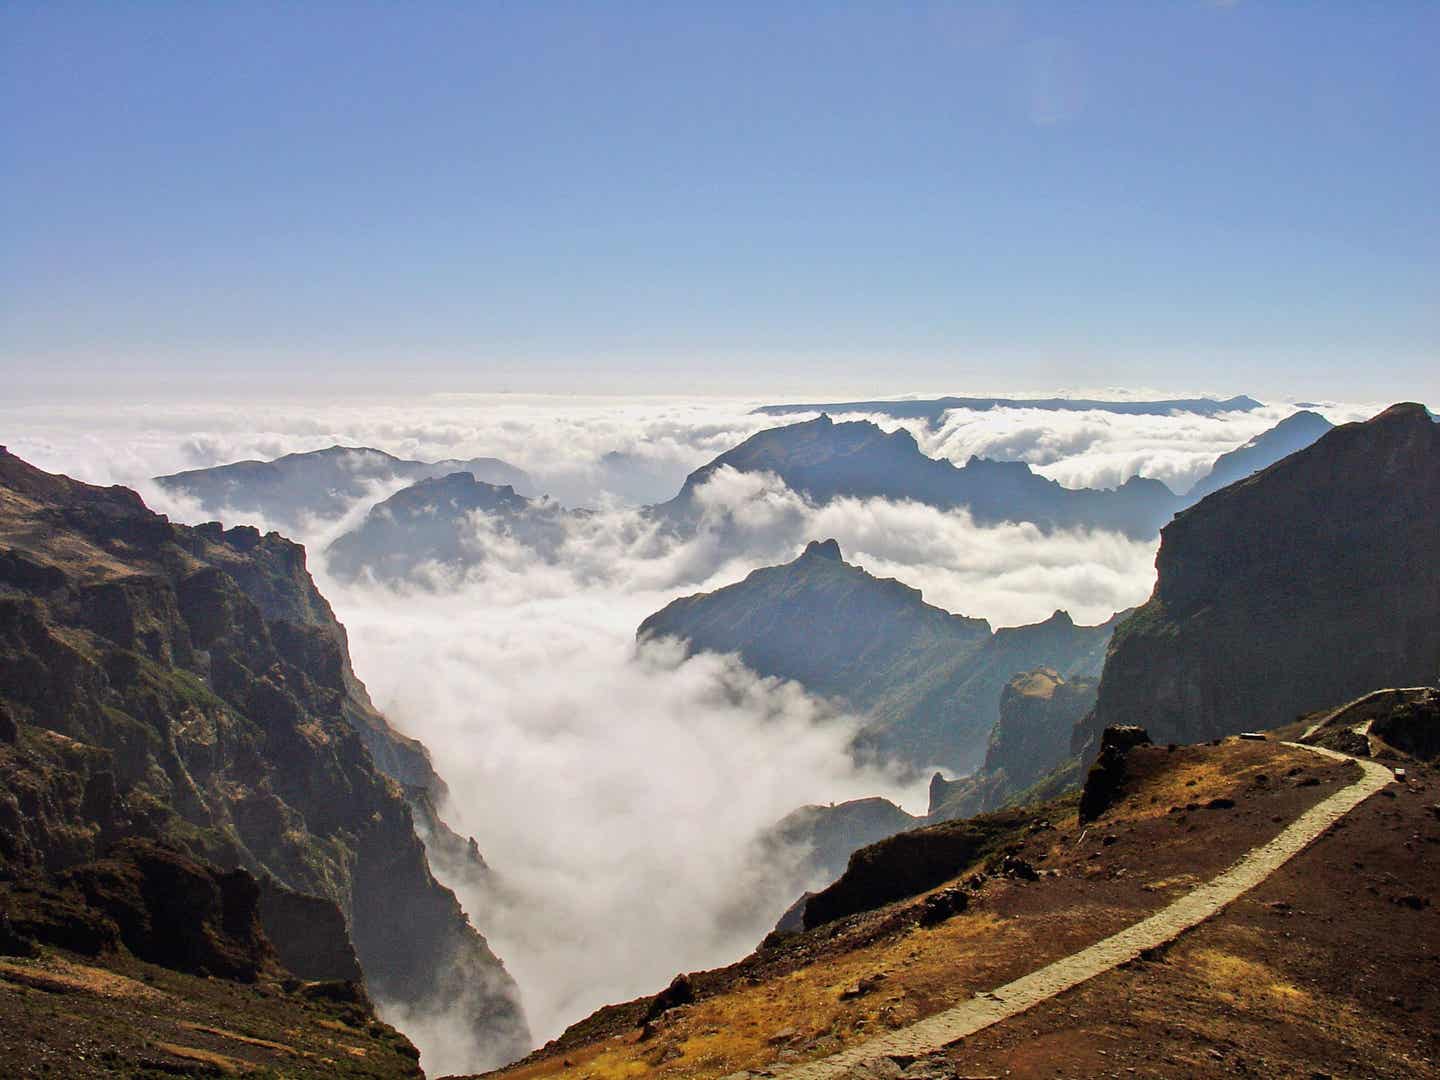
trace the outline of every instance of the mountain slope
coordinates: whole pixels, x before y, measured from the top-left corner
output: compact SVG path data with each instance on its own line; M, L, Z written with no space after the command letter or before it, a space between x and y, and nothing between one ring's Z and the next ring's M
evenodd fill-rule
M1152 598L1117 629L1105 666L1089 738L1108 724L1140 723L1160 742L1205 740L1249 726L1270 726L1377 687L1428 683L1440 667L1440 430L1421 405L1400 403L1365 423L1345 424L1270 468L1211 495L1166 526L1157 558L1158 580Z
M1240 447L1219 456L1208 475L1195 483L1185 496L1186 504L1193 504L1213 492L1249 476L1310 445L1333 428L1332 424L1318 413L1303 410L1293 414Z
M374 709L351 669L343 631L308 575L302 547L251 528L173 526L125 488L100 488L41 472L0 449L0 711L7 719L5 839L0 851L9 873L49 877L102 856L127 837L155 841L223 869L238 868L332 902L341 911L372 993L388 1004L443 1016L488 1038L496 1063L523 1049L528 1037L513 982L448 890L433 879L400 780L425 797L444 792L420 745L397 736Z
M892 579L879 579L842 560L837 542L813 542L790 564L756 570L740 583L675 601L640 624L639 636L671 636L686 640L694 651L737 652L748 666L762 675L794 679L819 696L837 697L869 718L860 746L920 767L939 765L963 771L978 765L996 717L1000 690L1015 672L1047 664L1067 673L1094 673L1101 663L1111 626L1077 627L1063 611L1040 624L991 632L986 620L953 615L923 602L920 592Z
M978 522L1026 521L1048 528L1087 527L1121 531L1136 537L1152 537L1180 504L1175 495L1159 481L1135 477L1113 490L1071 490L1036 474L1024 462L1001 462L974 457L963 467L925 456L908 430L887 433L868 420L835 424L827 415L814 420L759 432L689 475L676 498L653 509L662 518L683 523L696 515L695 491L718 469L773 473L793 489L822 504L838 497L909 499L945 510L967 508Z
M169 492L198 500L204 512L236 523L236 515L254 514L271 525L294 530L306 516L337 518L359 500L372 496L383 487L466 471L486 481L532 490L533 485L526 472L496 458L424 462L402 459L372 448L333 446L319 451L289 454L271 461L246 461L155 477L156 482Z
M726 968L686 974L684 1007L665 993L605 1007L500 1076L587 1080L634 1075L683 1078L804 1074L787 1071L910 1028L916 1047L947 1042L910 1026L952 1008L1001 1010L1023 994L1001 989L1189 900L1204 902L1209 884L1327 798L1355 786L1359 767L1278 742L1229 739L1218 745L1136 747L1128 753L1124 797L1087 831L1071 798L901 833L856 853L839 883L806 904L807 931L769 935L753 954ZM1399 1079L1435 1073L1440 992L1430 974L1440 914L1429 900L1440 886L1440 864L1419 849L1440 840L1440 824L1428 806L1437 774L1431 766L1401 758L1413 777L1352 809L1334 828L1208 920L1135 959L924 1057L891 1044L879 1055L824 1062L825 1075L861 1077L1112 1076L1361 1075ZM1103 951L1124 956L1126 946L1112 941Z

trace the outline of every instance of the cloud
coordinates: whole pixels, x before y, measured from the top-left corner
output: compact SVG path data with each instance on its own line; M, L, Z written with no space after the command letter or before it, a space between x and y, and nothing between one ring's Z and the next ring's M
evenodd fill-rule
M399 590L333 581L326 572L323 548L389 491L378 488L336 520L311 520L300 530L321 587L348 628L356 669L394 725L426 742L452 791L455 823L475 836L496 873L494 887L461 898L519 981L537 1036L548 1038L598 1005L655 991L675 973L730 962L750 950L800 888L793 859L757 863L753 841L759 832L799 805L882 793L923 811L924 795L890 774L857 770L846 750L856 720L792 684L760 679L726 656L681 657L672 645L635 646L635 626L676 596L737 581L755 567L791 560L808 539L835 536L849 560L922 589L928 602L1000 625L1034 622L1063 606L1080 622L1096 622L1145 598L1153 581L1154 545L1092 531L1043 533L1029 525L978 526L966 515L908 503L845 499L817 508L772 476L719 470L696 496L703 512L695 535L672 537L624 504L670 497L684 474L773 421L747 413L754 401L435 397L262 406L114 404L104 410L0 405L2 440L37 464L95 482L128 482L177 521L206 518L194 505L156 490L146 478L178 469L346 443L418 458L498 456L528 470L562 501L601 507L593 516L567 521L553 551L543 556L474 518L469 540L485 559L464 573L433 566L423 581ZM1218 453L1237 446L1291 410L1279 407L1260 415L1143 417L1006 410L950 414L938 430L913 428L924 449L962 463L973 453L1028 461L1064 483L1116 482L1139 471L1182 486ZM395 1017L422 1047L430 1070L466 1069L466 1043L433 1017ZM1352 406L1324 409L1333 421L1353 418Z
M798 852L757 860L759 833L799 805L883 794L923 813L925 794L889 774L856 768L847 749L857 721L791 684L758 678L731 657L705 655L684 659L672 641L636 647L634 627L676 595L737 580L756 565L790 560L808 537L835 535L851 560L922 586L933 601L1005 622L1044 619L1057 605L1093 622L1145 597L1153 578L1153 547L1105 534L1042 534L1031 526L979 527L967 515L880 500L843 500L817 509L772 476L721 469L696 494L703 513L695 535L676 539L628 509L571 521L565 542L548 558L474 520L474 544L487 558L461 575L434 567L427 581L400 591L328 581L317 558L322 585L349 630L357 668L391 723L426 742L451 787L456 824L475 833L501 884L461 897L519 981L538 1037L549 1038L599 1005L653 992L678 971L717 966L746 954L808 882L797 876Z
M636 648L632 628L656 601L609 589L496 604L475 584L459 593L356 591L336 593L360 670L392 723L425 739L453 792L452 819L475 834L499 880L495 888L461 897L521 985L536 1037L546 1039L601 1005L653 992L677 972L729 962L751 950L805 883L753 859L757 835L797 805L884 793L923 802L920 791L904 791L891 775L855 769L845 749L856 722L792 685L758 678L729 657L683 658L674 642Z

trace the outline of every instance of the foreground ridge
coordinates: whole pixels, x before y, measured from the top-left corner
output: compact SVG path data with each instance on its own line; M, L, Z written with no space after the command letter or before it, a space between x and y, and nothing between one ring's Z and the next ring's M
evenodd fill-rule
M1390 768L1325 748L1288 742L1282 744L1341 761L1355 761L1363 775L1354 783L1324 799L1284 829L1277 837L1245 854L1231 868L1147 918L1095 944L991 991L905 1027L815 1061L776 1068L741 1070L723 1080L747 1080L758 1075L789 1080L829 1080L862 1065L886 1058L914 1058L937 1052L973 1034L1023 1012L1170 941L1208 919L1266 879L1371 796L1396 780Z

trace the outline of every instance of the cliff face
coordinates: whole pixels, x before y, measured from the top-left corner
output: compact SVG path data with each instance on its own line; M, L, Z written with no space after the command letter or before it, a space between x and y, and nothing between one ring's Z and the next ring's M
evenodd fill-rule
M225 870L238 868L334 903L343 916L370 989L379 1000L448 1017L488 1033L497 1063L525 1050L528 1036L513 983L449 891L433 879L399 780L435 797L444 793L422 748L387 728L351 669L343 631L306 572L303 548L251 528L183 527L154 514L128 489L94 487L41 472L0 449L0 711L9 716L0 757L0 852L9 880L45 879L105 856L121 840L143 838ZM344 971L343 949L335 944L324 963Z
M1068 757L1071 730L1094 706L1098 688L1098 679L1082 677L1065 680L1055 669L1042 668L1014 677L1002 691L999 705L1000 717L991 735L985 763L986 772L1004 771L1013 789L1021 790L1032 784Z
M1062 611L1040 624L991 632L987 621L951 614L924 602L919 591L892 579L879 579L844 561L837 543L813 541L797 561L754 571L742 583L675 601L641 623L639 635L669 635L687 640L694 650L737 653L759 674L794 679L816 694L837 697L870 718L860 748L921 767L941 765L963 772L979 765L997 715L1000 690L1016 672L1047 664L1065 673L1098 673L1112 626L1079 627Z
M1365 423L1344 425L1266 470L1207 497L1164 528L1157 561L1158 581L1151 599L1117 629L1106 661L1094 717L1077 736L1077 744L1089 742L1107 725L1138 724L1158 742L1187 742L1286 723L1298 715L1379 687L1428 683L1440 668L1440 431L1421 405L1401 403Z

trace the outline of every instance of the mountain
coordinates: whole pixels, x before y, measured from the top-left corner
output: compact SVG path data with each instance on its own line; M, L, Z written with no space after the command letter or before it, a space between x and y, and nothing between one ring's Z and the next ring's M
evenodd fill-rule
M1106 724L1132 723L1145 726L1157 742L1206 740L1249 727L1266 727L1377 687L1427 684L1440 666L1440 429L1419 404L1398 404L1366 422L1343 425L1269 468L1207 497L1165 527L1156 561L1158 579L1152 597L1116 630L1104 670L1093 720L1079 738L1092 742Z
M253 514L272 526L294 530L308 516L336 519L359 500L378 497L376 493L394 485L465 471L494 484L508 484L526 491L535 487L526 472L496 458L426 462L401 459L373 448L336 446L316 451L289 454L272 461L250 460L156 477L155 482L171 493L198 500L204 513L233 522Z
M1087 527L1121 531L1136 537L1152 537L1180 504L1175 495L1161 482L1135 476L1114 490L1069 489L1036 474L1024 462L1004 462L972 457L963 468L922 454L912 434L903 429L888 434L870 421L836 423L824 415L814 420L760 432L690 474L676 498L654 509L661 518L682 523L696 516L695 492L718 468L774 473L791 488L822 504L839 497L909 499L945 510L967 508L979 523L1032 522L1047 528Z
M552 559L566 539L566 524L586 512L566 510L549 499L525 499L511 485L497 486L476 479L472 472L458 472L420 481L372 507L361 524L332 543L326 552L328 568L340 578L354 579L368 572L384 582L404 579L429 564L457 570L485 559L485 545L476 519L483 519L502 540L515 542Z
M983 765L974 774L947 782L939 772L931 779L928 821L935 822L963 818L1036 797L1051 797L1079 784L1081 777L1080 763L1069 748L1073 729L1093 708L1098 688L1098 678L1077 676L1066 679L1053 668L1043 667L1013 676L1001 691L997 719L990 736ZM1044 791L1031 790L1041 784Z
M1000 690L1015 672L1048 665L1068 674L1097 674L1114 621L1095 627L1077 627L1064 611L1037 625L991 631L987 621L956 615L925 603L919 591L893 579L880 579L843 560L837 541L811 542L797 560L781 566L756 569L740 583L674 601L642 622L638 636L672 636L687 641L691 650L739 654L748 667L763 675L794 679L815 694L839 699L868 718L859 746L922 768L939 765L965 772L978 765L997 715Z
M1318 413L1303 410L1293 414L1245 444L1218 457L1210 473L1195 484L1185 495L1186 504L1193 504L1211 493L1249 476L1310 445L1333 428L1332 424Z
M1061 398L1029 399L950 397L893 401L862 401L820 404L787 404L762 406L752 411L761 414L778 416L815 412L838 414L884 415L899 419L924 419L932 427L939 425L948 410L988 411L1001 408L1034 409L1049 411L1102 411L1126 415L1167 415L1178 411L1208 416L1227 412L1250 411L1262 407L1262 403L1243 395L1221 400L1204 398L1149 401L1120 401Z
M524 1051L529 1039L514 983L454 898L432 875L405 793L422 803L445 794L422 746L391 731L352 670L344 631L307 573L303 547L250 527L179 526L154 513L129 489L95 487L41 471L0 449L0 709L5 783L0 788L0 892L69 896L76 886L64 875L100 860L120 860L95 880L119 883L123 898L103 911L151 910L141 928L193 917L203 939L204 910L184 907L208 894L225 914L233 907L202 880L236 871L267 885L256 903L280 962L296 971L317 962L310 950L328 926L345 928L371 993L393 1006L483 1035L497 1063ZM58 935L78 922L104 924L104 911L61 921ZM345 970L344 949L327 948L331 970ZM160 845L161 855L122 844Z

